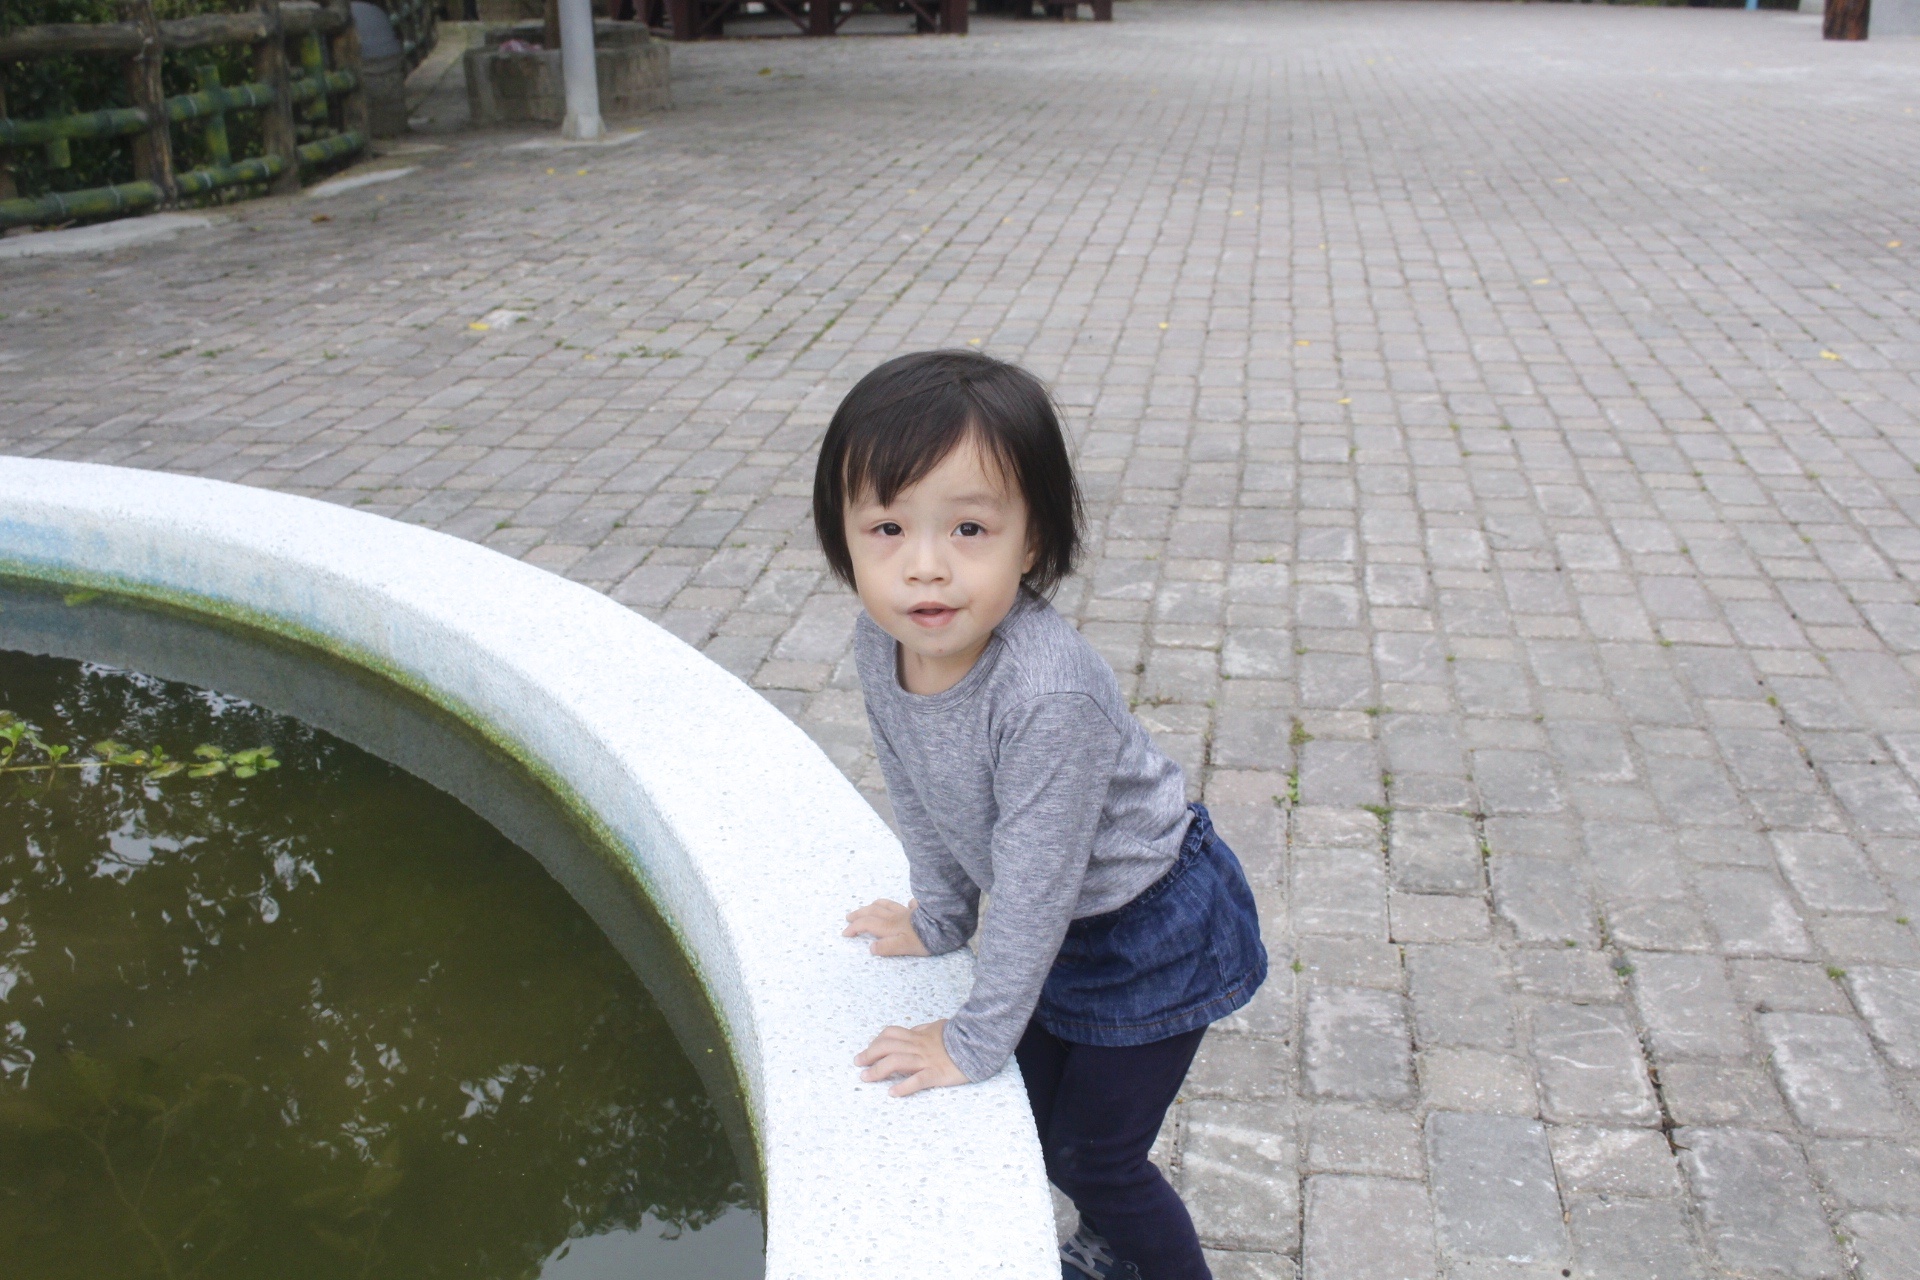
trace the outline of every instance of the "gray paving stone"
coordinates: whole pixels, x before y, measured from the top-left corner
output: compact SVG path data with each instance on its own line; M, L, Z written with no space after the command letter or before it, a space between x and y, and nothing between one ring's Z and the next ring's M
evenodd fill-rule
M1772 838L1781 868L1801 899L1816 911L1855 912L1881 912L1888 907L1887 896L1874 879L1867 860L1853 842L1839 835L1817 832L1775 832Z
M1535 1121L1505 1117L1436 1112L1427 1117L1426 1130L1438 1239L1445 1255L1462 1263L1490 1262L1555 1264L1567 1258L1569 1249L1544 1126Z
M1809 1150L1812 1165L1822 1185L1837 1202L1850 1208L1920 1213L1920 1148L1892 1142L1869 1140L1827 1140L1810 1143Z
M1219 1102L1196 1102L1182 1106L1184 1135L1177 1183L1204 1244L1221 1248L1291 1253L1298 1250L1299 1200L1291 1116L1282 1108Z
M1322 1174L1308 1178L1301 1268L1307 1280L1424 1280L1437 1275L1432 1213L1426 1189L1421 1183L1383 1178Z
M1453 945L1449 946L1414 946L1406 949L1408 988L1414 1013L1415 1038L1420 1047L1453 1046L1504 1049L1513 1044L1512 1015L1506 960L1499 950L1490 946Z
M1516 951L1511 957L1517 987L1531 995L1583 1003L1605 1002L1621 999L1623 989L1620 978L1605 955L1597 952L1566 949Z
M1516 1056L1476 1049L1436 1048L1419 1053L1417 1068L1423 1101L1428 1109L1535 1117L1540 1111L1532 1075L1523 1059Z
M1531 1020L1532 1053L1540 1078L1544 1116L1557 1122L1604 1121L1641 1125L1655 1125L1661 1118L1637 1039L1623 1012L1616 1008L1551 1003L1534 1009Z
M1481 860L1479 843L1470 822L1463 815L1441 812L1404 810L1396 813L1390 826L1389 855L1394 886L1407 892L1429 894L1478 894L1481 889Z
M1871 1212L1851 1214L1842 1221L1842 1229L1858 1262L1857 1275L1860 1280L1910 1280L1920 1259L1920 1216L1905 1216Z
M1890 1136L1903 1132L1905 1124L1898 1101L1862 1027L1850 1018L1804 1013L1772 1013L1759 1016L1759 1030L1768 1047L1775 1078L1797 1120L1816 1133L1828 1136Z
M1799 1150L1780 1135L1737 1129L1689 1129L1676 1131L1675 1140L1681 1151L1681 1162L1698 1203L1710 1245L1722 1266L1738 1274L1799 1280L1832 1280L1843 1275L1845 1270Z
M1596 913L1574 867L1560 861L1524 856L1503 856L1489 861L1495 909L1521 942L1573 943L1589 946L1597 945Z
M1480 898L1433 894L1417 894L1393 892L1388 899L1389 931L1393 941L1409 944L1478 940L1490 937L1490 924L1484 902Z
M1784 1130L1793 1127L1771 1073L1759 1067L1680 1062L1664 1064L1660 1070L1659 1092L1666 1111L1677 1125L1721 1125Z
M1379 853L1370 849L1295 847L1293 854L1292 911L1296 929L1303 934L1328 934L1387 939L1386 876Z
M1551 1126L1547 1132L1561 1190L1568 1194L1643 1197L1678 1197L1682 1191L1675 1161L1664 1135L1648 1129L1581 1126Z
M1809 1012L1841 1014L1849 1011L1846 993L1823 965L1791 961L1767 960L1733 960L1728 964L1734 987L1748 1006L1758 1012L1798 1010Z
M1312 1108L1307 1117L1307 1170L1311 1173L1354 1173L1390 1178L1422 1179L1425 1172L1424 1151L1419 1123L1405 1112L1329 1104Z
M1203 1039L1183 1088L1183 1095L1197 1098L1214 1097L1247 1100L1266 1100L1284 1097L1287 1087L1286 1071L1290 1047L1282 1041L1214 1029Z
M1870 965L1852 965L1846 971L1844 982L1856 1005L1866 1019L1876 1041L1893 1065L1909 1070L1920 1070L1920 970L1904 969Z
M1631 984L1635 1000L1655 1053L1661 1059L1696 1057L1740 1058L1752 1049L1748 1033L1725 976L1723 961L1711 956L1632 952L1627 957L1632 969Z
M1314 1097L1356 1101L1403 1101L1412 1095L1409 1036L1403 998L1393 993L1358 988L1314 987L1307 996L1303 1036L1303 1072L1306 1091Z
M1215 1280L1297 1280L1298 1272L1294 1259L1284 1254L1262 1251L1232 1251L1203 1249L1205 1259Z
M1578 1261L1574 1274L1594 1280L1690 1280L1705 1275L1690 1228L1680 1204L1667 1201L1616 1200L1584 1197L1574 1200L1569 1207L1569 1225Z
M1811 955L1812 945L1800 916L1778 882L1765 872L1731 871L1702 871L1697 877L1700 895L1727 955L1794 957Z

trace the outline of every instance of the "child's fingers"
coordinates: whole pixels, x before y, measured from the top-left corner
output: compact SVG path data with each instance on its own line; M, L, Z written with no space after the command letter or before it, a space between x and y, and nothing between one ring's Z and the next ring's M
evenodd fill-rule
M867 1066L877 1061L888 1052L896 1051L911 1044L910 1033L906 1028L895 1026L888 1026L874 1038L868 1047L855 1057L855 1065Z
M923 1071L926 1065L924 1056L910 1051L894 1050L880 1057L861 1074L864 1082L878 1082L894 1076L910 1076Z

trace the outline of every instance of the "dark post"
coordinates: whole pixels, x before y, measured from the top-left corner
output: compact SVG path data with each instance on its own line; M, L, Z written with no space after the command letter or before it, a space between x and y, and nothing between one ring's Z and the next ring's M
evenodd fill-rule
M333 69L350 71L355 79L355 87L338 99L338 127L344 132L357 132L364 138L369 136L368 106L363 84L359 41L356 27L351 19L350 0L330 0L330 6L343 16L345 22L330 38L330 64Z
M558 0L546 0L544 11L544 22L542 42L544 48L548 50L560 50L562 43Z
M969 27L969 9L968 0L941 0L941 30L948 34L967 35Z
M1823 25L1823 37L1829 40L1867 40L1870 10L1870 0L1827 0Z
M11 162L11 149L0 146L0 200L7 200L17 197L17 189L13 180ZM0 74L0 119L7 118L7 112L4 76Z
M275 95L275 102L260 110L265 151L283 158L286 168L269 184L269 193L276 195L295 194L300 188L299 160L291 100L284 30L278 0L259 0L258 7L266 24L265 38L255 46L255 73L257 80L271 87Z
M839 0L808 0L808 35L816 37L835 35L835 12Z
M123 17L140 29L143 41L142 49L126 62L126 78L131 104L146 113L148 128L133 137L135 178L152 183L160 189L162 203L170 203L175 198L169 122L166 112L162 75L163 48L151 0L124 0Z

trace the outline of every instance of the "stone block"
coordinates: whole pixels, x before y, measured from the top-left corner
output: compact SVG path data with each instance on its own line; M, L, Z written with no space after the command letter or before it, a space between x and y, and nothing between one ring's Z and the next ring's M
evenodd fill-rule
M1567 1258L1569 1248L1544 1125L1535 1121L1511 1117L1434 1112L1425 1123L1438 1241L1447 1256L1459 1262L1559 1264Z
M475 125L488 126L516 123L559 124L565 117L565 93L560 51L540 49L505 53L494 47L468 49L463 56L470 116ZM645 28L631 23L595 22L596 67L601 115L608 120L626 119L670 106L668 44L650 39ZM539 39L537 26L525 31L506 29L488 36L493 47L509 33ZM714 541L687 545L718 545Z
M1461 1112L1514 1115L1532 1117L1538 1114L1538 1104L1532 1076L1522 1058L1476 1049L1440 1048L1421 1052L1417 1065L1423 1101L1429 1109Z
M1485 904L1480 897L1461 897L1433 894L1415 894L1392 892L1389 896L1390 935L1394 941L1402 943L1437 942L1486 939L1491 932Z
M1801 957L1811 954L1812 948L1802 920L1782 886L1768 873L1742 870L1702 870L1696 880L1708 918L1721 939L1725 954L1746 956Z
M1292 907L1296 930L1302 934L1330 934L1387 939L1386 878L1379 852L1364 848L1296 847L1294 851Z
M1846 1209L1872 1209L1906 1213L1920 1213L1920 1147L1892 1142L1864 1140L1824 1140L1809 1144L1813 1168L1829 1194Z
M1493 857L1489 865L1496 911L1522 942L1564 943L1570 941L1587 946L1597 946L1596 914L1586 889L1574 867L1560 861L1526 856Z
M1421 1178L1425 1173L1424 1150L1418 1121L1403 1112L1329 1104L1314 1107L1307 1116L1307 1170L1311 1173L1355 1173L1391 1178Z
M1838 1280L1846 1273L1799 1149L1778 1134L1746 1130L1687 1128L1675 1133L1683 1167L1692 1188L1711 1246L1723 1267L1738 1274L1777 1280Z
M1592 951L1556 948L1552 950L1524 950L1511 953L1510 958L1517 986L1526 994L1586 1004L1618 1000L1622 993L1621 980L1605 954Z
M1904 1131L1904 1121L1894 1093L1863 1028L1855 1021L1845 1017L1804 1013L1760 1014L1758 1027L1769 1048L1774 1076L1796 1119L1818 1135L1840 1137L1894 1136Z
M1661 1117L1636 1036L1619 1008L1552 1004L1535 1009L1532 1018L1532 1048L1542 1087L1544 1115L1555 1122L1603 1121L1639 1125L1656 1125Z
M1656 1198L1679 1196L1681 1186L1675 1161L1663 1133L1649 1129L1551 1126L1549 1139L1560 1186L1565 1193Z
M1303 984L1370 987L1398 992L1404 987L1401 948L1383 939L1308 936L1299 938L1296 944L1296 958L1301 967L1298 977Z
M1667 1111L1675 1123L1683 1125L1723 1125L1762 1129L1788 1129L1791 1122L1771 1075L1760 1069L1717 1062L1664 1064L1660 1071L1660 1092Z
M1749 959L1730 961L1729 966L1733 987L1745 1004L1758 1012L1797 1011L1844 1014L1850 1009L1846 993L1821 964L1781 960Z
M1536 752L1499 750L1480 750L1473 753L1472 772L1487 812L1497 814L1535 814L1561 812L1565 807L1548 755Z
M1837 834L1817 832L1776 832L1771 836L1780 867L1802 900L1813 910L1836 912L1882 912L1888 908L1887 896L1874 878L1867 860L1854 842Z
M1479 894L1481 886L1481 859L1478 839L1469 820L1462 815L1442 812L1401 810L1395 813L1389 828L1389 856L1394 887L1407 892L1431 894Z
M1321 1174L1308 1179L1302 1259L1304 1280L1426 1280L1437 1275L1432 1214L1425 1186L1417 1182L1347 1175Z
M1492 946L1417 946L1406 948L1409 994L1413 1005L1416 1042L1423 1048L1438 1046L1467 1046L1500 1050L1512 1046L1512 1013L1506 962L1501 952Z
M1874 1038L1894 1065L1907 1070L1920 1070L1920 971L1871 965L1855 965L1848 968L1844 982L1856 1005L1869 1024Z
M1568 1220L1578 1261L1577 1274L1585 1280L1697 1280L1705 1274L1681 1204L1669 1201L1619 1200L1583 1197L1571 1203Z
M1196 1102L1183 1106L1185 1134L1177 1183L1203 1242L1216 1247L1289 1253L1297 1251L1299 1208L1295 1150L1291 1118L1283 1108L1220 1102Z
M1307 996L1304 1035L1304 1073L1307 1092L1314 1097L1355 1101L1403 1102L1412 1096L1409 1035L1402 997L1392 993L1358 988L1314 987Z
M1714 1057L1742 1057L1751 1049L1746 1026L1727 982L1722 961L1715 956L1636 952L1627 956L1633 970L1630 981L1635 1001L1650 1035L1654 1052L1662 1059Z
M1264 1251L1232 1251L1203 1249L1204 1258L1215 1280L1297 1280L1298 1272L1293 1258L1282 1254Z
M1911 1280L1920 1270L1920 1217L1867 1212L1851 1214L1843 1220L1842 1228L1859 1263L1856 1274L1859 1280ZM1920 22L1916 22L1916 33L1920 33Z
M1290 1046L1284 1041L1214 1030L1203 1039L1183 1087L1183 1095L1196 1098L1217 1097L1251 1101L1276 1099L1286 1092L1286 1077Z

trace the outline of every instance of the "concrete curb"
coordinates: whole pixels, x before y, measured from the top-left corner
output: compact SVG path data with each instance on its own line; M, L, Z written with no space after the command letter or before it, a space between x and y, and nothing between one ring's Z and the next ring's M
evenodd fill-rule
M487 733L553 785L625 855L696 962L730 1038L749 1095L768 1188L768 1280L846 1280L916 1274L1049 1280L1057 1273L1052 1208L1023 1091L1013 1069L982 1085L890 1099L883 1086L860 1084L850 1059L884 1023L921 1023L953 1010L971 977L965 954L929 961L881 961L838 933L843 912L877 895L906 896L906 866L896 841L856 791L801 731L745 685L661 629L590 589L446 535L315 501L208 480L94 465L0 457L0 571L164 599L304 640L407 684Z

